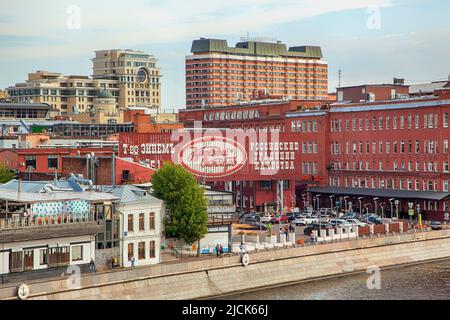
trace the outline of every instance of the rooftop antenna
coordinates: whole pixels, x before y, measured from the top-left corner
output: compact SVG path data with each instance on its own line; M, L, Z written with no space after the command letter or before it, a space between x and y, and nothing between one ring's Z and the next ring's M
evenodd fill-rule
M339 79L338 88L341 88L341 80L342 72L340 68L339 71Z

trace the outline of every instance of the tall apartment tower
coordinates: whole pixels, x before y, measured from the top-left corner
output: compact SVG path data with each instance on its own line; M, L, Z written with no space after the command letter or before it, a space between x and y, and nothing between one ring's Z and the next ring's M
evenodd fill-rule
M275 42L246 41L237 43L235 47L229 47L226 40L200 38L193 41L191 52L193 54L186 57L186 107L189 109L207 107L227 106L236 104L240 101L251 100L259 92L263 92L269 95L302 100L324 100L328 98L328 63L324 61L321 48L316 46L298 46L287 48L287 46L279 41Z
M119 94L118 97L118 106L122 108L145 107L160 109L161 105L161 76L160 69L156 66L157 60L154 56L145 53L141 51L127 50L104 50L95 52L96 56L92 59L93 65L93 79L109 79L118 81Z

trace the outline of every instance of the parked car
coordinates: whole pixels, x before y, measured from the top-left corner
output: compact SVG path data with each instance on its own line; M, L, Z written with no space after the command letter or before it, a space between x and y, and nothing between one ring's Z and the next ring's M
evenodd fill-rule
M295 213L291 212L286 214L287 217L289 222L291 222L295 220Z
M240 223L245 224L249 224L253 225L257 222L257 218L255 216L247 215L249 216L244 216L244 218L240 219Z
M260 230L267 230L268 228L267 224L263 223L256 222L255 227L255 229Z
M323 214L319 215L318 214L314 214L310 216L310 218L315 219L316 219L318 223L319 221L323 223L327 223L330 219L331 218L327 215Z
M310 224L306 226L304 230L304 234L310 236L313 230L319 230L319 228L326 229L331 229L334 227L330 224L323 224L313 223L315 224Z
M297 218L294 220L296 225L307 225L315 223L319 223L319 221L318 217L310 216L304 216Z
M431 229L434 230L442 230L442 223L438 221L431 221L430 224Z
M350 226L350 223L343 219L330 219L328 223L332 225L333 226L341 227L342 226Z
M288 217L285 215L276 215L272 217L270 222L273 224L277 224L281 222L286 222L288 221Z
M373 216L369 216L368 221L369 222L370 222L377 225L386 223L379 217L375 215L371 215Z
M269 215L263 215L265 216L260 216L259 219L260 222L263 223L269 223L271 221L272 217Z
M345 219L346 221L352 225L355 225L359 227L366 227L368 224L357 219Z

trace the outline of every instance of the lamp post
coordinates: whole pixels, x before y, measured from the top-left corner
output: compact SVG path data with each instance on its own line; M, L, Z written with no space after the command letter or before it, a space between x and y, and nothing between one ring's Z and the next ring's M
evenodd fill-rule
M321 194L317 194L319 195L316 195L317 203L317 208L319 215L319 236L321 236L321 219L320 204L319 197L320 199Z
M377 197L373 198L373 200L375 204L375 215L377 215L377 200L380 200L378 199L380 198Z
M306 198L307 194L305 193L304 193L300 196L302 196L304 205L304 209L307 209L307 203Z
M370 204L371 203L366 203L365 205L364 203L364 207L366 210L366 218L368 224L369 222L369 211L368 207Z
M399 200L395 200L396 212L396 219L400 218L399 217L399 205L400 201Z
M347 203L347 199L350 197L346 196L344 197L343 198L345 202L345 213L347 213L348 209Z
M333 198L336 196L333 195L331 195L329 196L330 200L330 215L333 209Z
M390 198L389 200L391 207L391 211L390 213L392 219L393 217L393 210L394 212L393 207L393 201L396 199L394 198Z
M384 219L384 205L387 203L383 202L379 204L381 209L381 218Z
M362 199L364 199L364 197L358 197L360 211L360 215L362 215L363 214L362 209Z

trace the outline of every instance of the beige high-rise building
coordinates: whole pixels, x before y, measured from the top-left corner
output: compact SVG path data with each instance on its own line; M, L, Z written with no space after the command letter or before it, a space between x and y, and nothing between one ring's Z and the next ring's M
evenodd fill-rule
M9 98L14 102L25 102L46 103L60 111L62 115L87 112L92 109L100 92L109 91L117 101L118 108L124 109L138 107L160 109L161 103L161 79L160 69L156 67L156 58L140 51L122 50L108 50L106 51L97 51L93 63L93 77L72 75L64 76L60 73L41 71L30 73L26 81L7 88Z
M106 50L102 51L96 51L96 56L93 60L93 79L109 79L118 81L119 96L118 103L119 107L148 107L160 109L161 105L161 76L160 69L156 66L157 60L154 56L145 53L141 51L125 50Z

